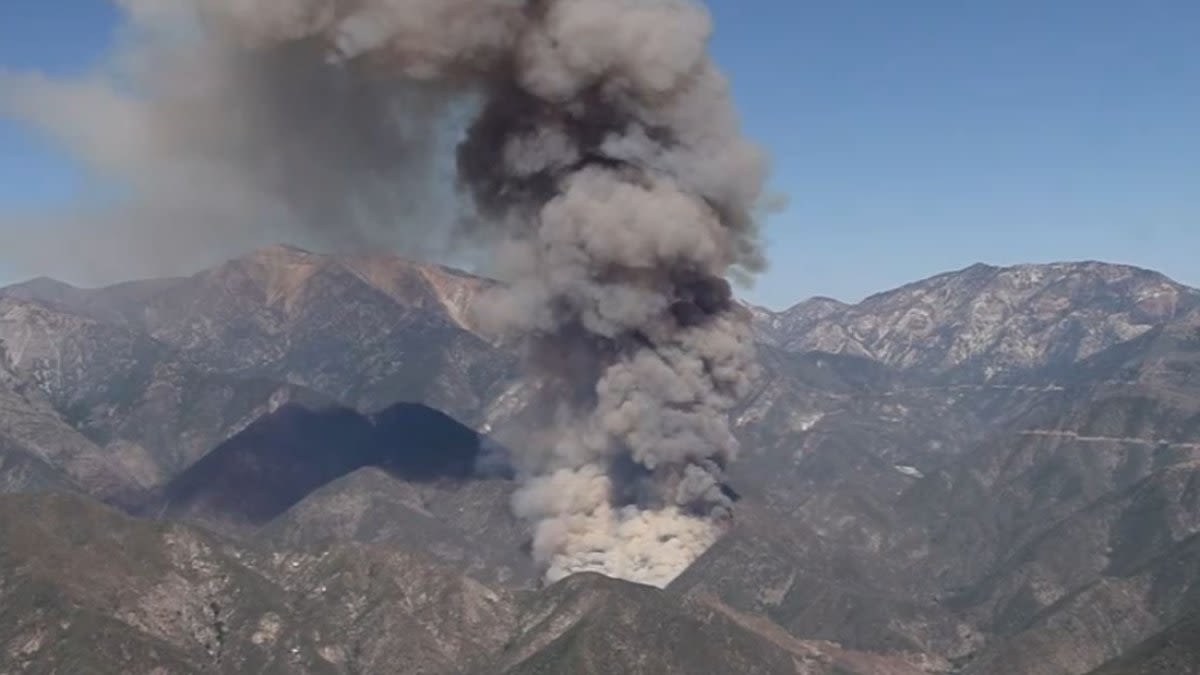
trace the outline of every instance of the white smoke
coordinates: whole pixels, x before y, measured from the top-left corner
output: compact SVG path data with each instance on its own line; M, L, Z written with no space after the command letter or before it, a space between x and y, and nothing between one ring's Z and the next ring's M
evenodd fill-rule
M749 278L763 266L755 213L766 168L759 150L742 137L724 79L706 55L711 22L704 8L687 0L125 0L135 38L117 79L98 77L68 84L7 75L3 109L39 123L98 170L117 178L131 198L93 233L96 240L133 248L133 256L114 256L128 272L130 258L170 267L196 251L218 251L285 237L328 247L429 249L437 244L488 250L507 285L481 305L481 319L526 340L543 425L514 456L521 482L513 508L534 527L534 552L551 580L586 569L659 586L670 581L718 538L733 506L720 477L738 451L726 417L758 375L748 321L733 301L728 277ZM454 212L438 196L452 177L471 208ZM77 244L88 234L67 226L64 237Z

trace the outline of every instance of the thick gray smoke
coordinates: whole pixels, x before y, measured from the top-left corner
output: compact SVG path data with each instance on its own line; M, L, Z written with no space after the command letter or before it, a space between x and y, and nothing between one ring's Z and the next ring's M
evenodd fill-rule
M684 0L127 0L138 38L125 72L137 75L121 89L93 82L69 87L21 79L7 106L33 118L53 108L52 132L125 179L151 222L155 246L204 240L203 217L221 223L218 235L241 243L284 226L336 244L399 245L436 241L488 251L507 286L481 305L481 319L525 340L538 391L539 434L515 456L522 484L514 500L515 512L534 527L534 552L552 580L585 569L656 585L666 584L716 540L733 507L720 478L738 450L726 417L757 375L751 336L726 279L749 277L762 266L755 215L765 171L761 153L741 136L725 82L706 55L711 20L704 8ZM430 196L448 168L471 206L470 213L442 219ZM462 135L452 156L444 151L457 129Z
M129 17L117 54L105 68L68 81L0 70L0 113L26 120L77 157L98 180L101 189L60 212L4 219L7 231L19 230L21 237L7 237L3 265L11 271L52 275L82 283L106 283L138 276L178 275L281 240L320 250L354 251L388 249L415 255L441 254L448 243L444 223L452 221L453 147L460 108L451 87L436 81L401 80L378 72L333 62L331 48L316 37L252 45L239 25L267 12L289 12L294 2L235 3L194 0L125 0ZM270 20L283 30L284 14ZM411 225L396 227L398 213Z

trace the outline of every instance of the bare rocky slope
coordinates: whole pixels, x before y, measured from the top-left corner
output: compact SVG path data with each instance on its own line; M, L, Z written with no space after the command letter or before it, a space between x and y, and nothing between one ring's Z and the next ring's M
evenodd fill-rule
M791 351L818 351L869 357L902 370L922 370L951 378L991 380L1051 365L1077 361L1134 338L1200 305L1200 294L1157 273L1127 266L1087 262L1001 268L977 265L872 296L855 307L824 299L805 301L784 312L759 314L760 332L774 344Z
M132 519L80 496L0 496L0 636L2 672L63 673L494 673L674 673L729 672L765 674L785 672L914 675L923 671L907 661L851 652L830 644L794 639L763 620L739 614L715 600L691 601L655 589L584 574L532 594L490 587L446 568L417 553L346 543L308 550L279 548L267 553L232 545L209 533L181 524Z
M753 309L766 375L734 414L743 450L729 477L741 499L731 531L664 592L585 575L539 590L523 526L509 514L503 443L515 440L527 395L519 381L516 354L473 322L470 305L492 282L443 268L384 257L324 256L280 245L193 276L86 290L43 279L0 290L0 494L0 589L5 656L0 672L77 672L87 658L94 672L224 672L395 672L396 657L419 672L662 672L1071 674L1193 672L1200 582L1200 294L1151 271L1100 263L968 268L874 296L855 306L817 298L780 313Z

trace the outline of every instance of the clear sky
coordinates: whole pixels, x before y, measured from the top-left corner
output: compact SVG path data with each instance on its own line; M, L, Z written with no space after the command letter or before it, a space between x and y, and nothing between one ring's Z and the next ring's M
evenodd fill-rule
M869 293L979 261L997 264L1095 258L1152 267L1190 284L1200 285L1200 3L1195 0L947 0L806 2L794 0L710 0L717 23L715 56L729 73L749 133L767 147L773 159L775 189L790 196L790 206L768 226L772 269L749 295L776 308L814 294L854 301ZM117 27L118 13L103 0L0 0L0 70L80 72L100 63ZM24 131L0 119L0 212L33 211L70 200L87 182L68 160Z

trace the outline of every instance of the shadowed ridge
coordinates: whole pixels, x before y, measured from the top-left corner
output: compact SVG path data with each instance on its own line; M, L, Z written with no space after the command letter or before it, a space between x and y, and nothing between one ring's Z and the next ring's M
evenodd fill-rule
M168 484L162 495L161 508L167 512L203 516L236 523L262 524L279 515L317 489L363 467L377 467L408 481L467 480L474 476L482 439L473 431L444 414L422 405L401 403L369 416L347 408L311 409L292 403L261 419L221 445Z

